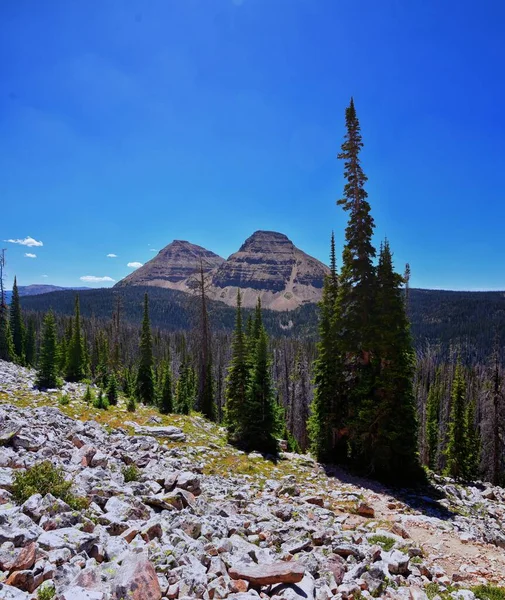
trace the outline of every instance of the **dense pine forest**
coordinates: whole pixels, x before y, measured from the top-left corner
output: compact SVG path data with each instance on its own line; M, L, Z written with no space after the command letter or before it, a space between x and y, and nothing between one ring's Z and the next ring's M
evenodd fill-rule
M290 450L311 451L321 460L341 464L366 475L391 481L420 482L424 476L421 466L465 480L483 478L498 483L505 479L502 423L505 412L501 347L504 341L505 300L500 292L481 294L408 290L408 276L396 272L389 242L384 239L377 250L373 244L374 218L365 188L367 179L359 162L363 142L353 101L346 110L346 133L339 158L343 161L346 184L340 205L349 216L342 256L339 260L332 236L329 250L331 274L326 278L321 306L307 305L288 313L242 308L239 294L236 310L206 299L204 273L193 296L169 290L136 287L113 290L65 291L20 299L15 281L10 307L2 297L0 312L0 358L37 369L39 387L58 387L62 380L89 382L87 400L104 409L123 395L131 412L140 403L157 406L162 413L188 413L195 410L227 427L230 442L241 448L276 455L279 439L285 439Z

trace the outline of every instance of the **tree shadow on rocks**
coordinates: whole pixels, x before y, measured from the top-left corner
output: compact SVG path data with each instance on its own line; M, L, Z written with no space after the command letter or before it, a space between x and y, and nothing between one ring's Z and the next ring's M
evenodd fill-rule
M375 493L390 497L421 513L427 517L432 517L444 520L452 520L457 514L441 502L448 497L443 489L427 479L409 487L385 483L353 473L338 465L324 464L322 466L327 476L338 480L345 484L349 484L367 489Z

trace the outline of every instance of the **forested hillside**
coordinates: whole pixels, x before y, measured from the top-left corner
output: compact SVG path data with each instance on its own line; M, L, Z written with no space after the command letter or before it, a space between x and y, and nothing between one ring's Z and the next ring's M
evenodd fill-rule
M472 361L479 362L490 355L496 331L503 346L505 343L505 292L471 292L409 289L408 309L415 346L420 351L428 345L437 346L440 354L447 358L460 351ZM180 291L151 287L131 287L80 291L81 310L84 317L111 318L116 300L121 297L122 320L133 325L140 325L143 297L146 290L149 295L152 323L155 327L169 331L186 331L192 329L197 308L194 297ZM290 312L264 311L265 326L272 336L289 337L301 336L313 340L317 337L318 306L308 303ZM47 312L51 307L56 314L71 315L74 309L75 291L66 290L47 294L20 298L23 308L29 311ZM208 300L212 329L230 332L233 328L235 310L219 302ZM244 309L245 315L250 314L251 309Z

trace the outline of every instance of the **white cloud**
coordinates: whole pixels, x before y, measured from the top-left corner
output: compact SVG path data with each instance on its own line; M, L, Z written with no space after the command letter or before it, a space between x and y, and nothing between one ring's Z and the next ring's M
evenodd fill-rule
M85 275L87 276L81 276L80 279L81 281L89 283L111 282L112 282L116 281L114 279L108 276L98 277L100 276Z
M40 277L44 278L48 278L48 275L46 274L44 274Z
M44 246L42 241L38 241L33 238L29 236L25 237L27 238L21 239L10 239L4 240L4 241L16 244L18 244L30 247L40 247Z
M143 266L143 264L139 262L130 262L126 265L129 267L135 269L139 268Z
M151 248L150 251L153 252L157 252L157 250L153 248Z
M28 258L32 258L32 259L37 257L37 255L33 253L25 253L24 256Z
M117 258L117 255L113 253L110 253L106 255L108 256L106 257L111 258Z

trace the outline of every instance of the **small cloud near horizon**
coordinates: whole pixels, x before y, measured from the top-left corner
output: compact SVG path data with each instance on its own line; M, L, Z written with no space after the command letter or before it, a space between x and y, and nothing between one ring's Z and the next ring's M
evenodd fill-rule
M48 275L46 274L44 274L40 277L44 278L48 278Z
M10 243L18 244L30 247L40 247L44 246L42 241L38 241L33 238L29 236L28 236L23 239L11 239L3 240Z
M127 262L127 267L135 269L137 269L143 266L143 264L139 262L129 262L128 264Z
M113 253L110 253L106 255L108 256L106 257L111 258L117 258L117 255Z
M37 257L37 255L33 253L25 253L24 256L28 258L32 258L33 259Z
M114 282L115 281L114 279L108 276L98 277L100 276L85 275L87 276L81 276L80 279L81 281L89 283Z

